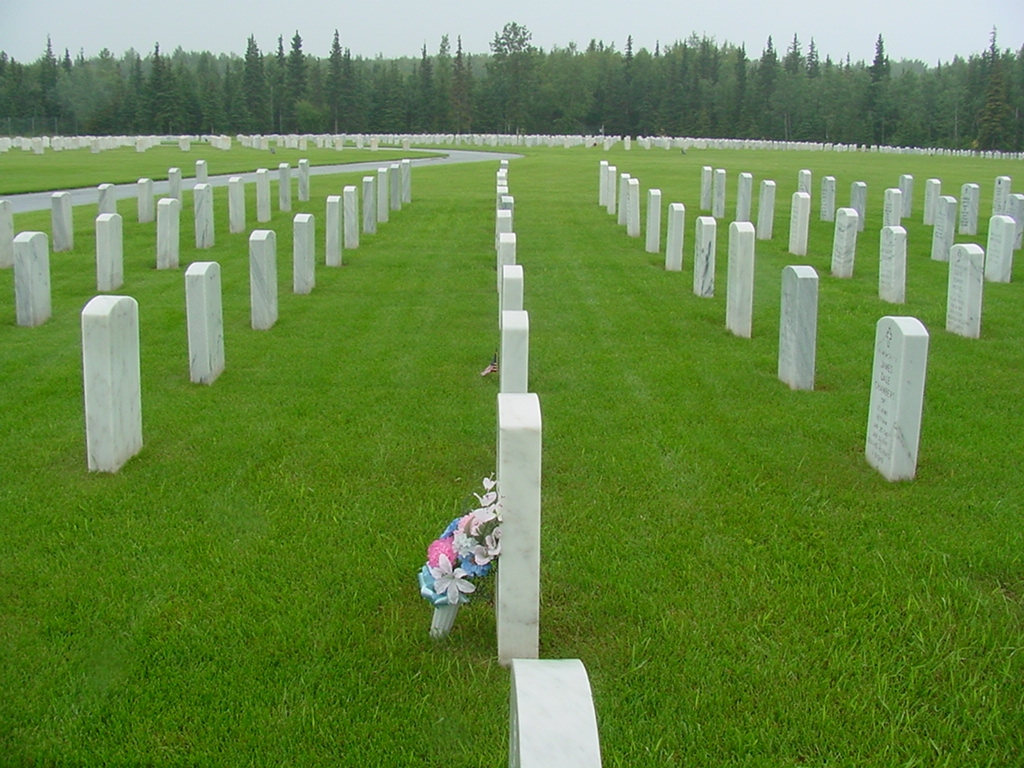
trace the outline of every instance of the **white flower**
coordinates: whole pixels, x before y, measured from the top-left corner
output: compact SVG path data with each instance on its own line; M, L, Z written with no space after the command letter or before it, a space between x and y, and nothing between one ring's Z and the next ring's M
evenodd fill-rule
M454 533L452 543L453 548L456 554L460 557L464 557L472 552L477 543L476 539L457 529Z
M429 567L431 575L435 578L434 590L436 594L441 595L446 593L449 604L455 605L460 602L460 593L473 593L477 587L466 579L468 573L460 567L453 569L452 564L446 555L442 554L439 558L439 567Z
M486 491L491 491L495 487L496 481L491 477L486 477L481 481Z

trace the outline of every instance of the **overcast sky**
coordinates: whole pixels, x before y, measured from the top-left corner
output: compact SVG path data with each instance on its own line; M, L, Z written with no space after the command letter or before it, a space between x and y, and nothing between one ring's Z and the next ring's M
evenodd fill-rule
M522 0L506 3L459 0L363 0L98 0L0 0L0 49L21 62L35 61L44 50L48 33L58 56L66 49L92 56L105 47L119 57L128 48L148 54L158 42L162 51L193 50L243 54L250 33L264 52L276 50L277 36L284 35L286 51L296 30L301 34L305 53L326 58L335 28L339 30L342 47L365 57L417 56L424 44L433 55L443 34L450 35L453 51L457 35L468 53L483 53L506 22L515 21L530 30L534 44L546 49L574 42L583 49L592 38L623 49L630 34L637 50L684 39L693 32L736 44L745 43L749 57L758 58L769 35L781 54L796 33L804 49L813 36L821 57L871 61L877 34L882 34L890 59L919 59L930 65L985 50L992 27L997 26L999 47L1019 50L1024 44L1024 0L853 0L844 3L783 0L772 3L750 0L639 0L585 0L571 3L557 0Z

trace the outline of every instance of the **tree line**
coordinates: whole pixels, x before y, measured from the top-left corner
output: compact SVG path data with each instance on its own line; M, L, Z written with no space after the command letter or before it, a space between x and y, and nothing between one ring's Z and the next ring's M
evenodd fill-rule
M805 47L795 35L784 51L769 38L758 59L749 57L745 48L694 35L673 44L635 51L630 37L622 50L595 40L582 50L574 44L545 51L532 44L529 29L511 22L495 35L487 54L469 54L445 35L432 56L424 45L419 56L392 59L353 57L335 32L329 55L323 59L305 53L297 30L287 46L280 36L275 51L262 51L250 35L243 56L154 49L144 57L131 49L118 59L105 48L95 57L55 55L50 42L36 62L24 64L0 51L0 133L129 134L346 133L526 133L693 136L1024 151L1024 51L999 50L994 29L985 52L928 67L919 61L890 62L879 35L872 63L821 59L812 39Z

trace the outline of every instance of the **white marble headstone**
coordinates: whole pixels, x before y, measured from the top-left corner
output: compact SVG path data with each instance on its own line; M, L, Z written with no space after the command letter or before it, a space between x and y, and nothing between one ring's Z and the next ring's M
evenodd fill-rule
M617 211L617 167L609 165L607 169L608 177L606 181L606 212L610 215L615 215Z
M506 264L501 267L502 285L499 295L499 330L501 329L502 313L506 311L520 311L524 309L523 304L524 279L522 265L514 264Z
M824 176L821 181L820 202L820 221L834 221L836 206L836 181L834 176Z
M753 224L746 222L732 222L729 228L727 299L726 326L734 335L744 338L751 338L752 317L755 232Z
M607 160L601 160L599 163L599 192L598 196L599 200L599 205L603 207L607 207L607 171L609 164Z
M176 167L172 167L168 169L168 174L169 196L179 201L179 203L183 201L182 188L182 174L180 168Z
M411 159L403 159L400 164L401 168L401 181L402 189L401 200L403 204L408 204L412 202L411 167Z
M326 266L342 266L342 197L337 195L331 195L326 198L325 223L325 260Z
M180 238L180 212L181 204L176 198L170 197L159 200L157 204L157 248L156 269L177 269L179 262Z
M661 191L657 189L649 189L647 199L647 210L645 240L645 253L660 253L661 215Z
M13 258L16 322L17 326L32 327L41 325L51 317L51 294L48 239L44 232L26 231L17 234L13 240Z
M884 191L883 206L883 226L897 226L901 225L904 205L902 199L902 190L895 188L889 188Z
M254 330L266 330L272 328L278 317L278 299L276 253L276 233L271 230L254 230L249 237L251 319L251 325Z
M73 251L74 241L74 235L72 205L72 199L69 192L63 191L52 194L51 202L51 219L53 248L53 252Z
M840 208L836 214L831 266L831 275L838 278L849 278L853 277L858 232L859 228L858 224L859 216L853 208Z
M301 213L293 216L293 293L305 295L311 293L315 285L315 221L313 215Z
M626 226L629 206L629 191L630 193L629 183L631 176L627 173L622 173L619 177L619 186L617 216L617 224L620 226Z
M947 331L969 338L976 338L980 337L985 254L982 248L975 244L954 244L950 250L947 301L946 326Z
M771 240L773 235L774 215L776 191L776 183L772 180L763 180L760 187L756 235L758 240Z
M903 226L883 227L880 235L879 270L879 299L891 303L902 304L905 300L906 253L906 231Z
M140 178L137 182L137 219L139 223L149 223L154 221L155 217L155 207L154 184L151 178Z
M866 220L867 194L867 186L865 182L858 181L851 184L850 207L857 211L859 218L859 230L863 231Z
M715 218L702 216L696 219L694 262L693 291L695 295L709 298L714 296L717 222Z
M923 324L915 318L885 316L876 325L872 379L865 453L868 463L890 481L911 480L916 473L927 363L929 335Z
M401 165L398 163L392 163L389 168L389 201L390 209L396 211L401 209L402 205L401 172Z
M269 173L268 169L261 168L256 170L256 194L257 222L262 223L270 222L272 216L271 209L271 190Z
M683 257L686 207L681 203L671 203L668 209L668 218L666 242L665 269L669 271L682 271Z
M115 193L116 193L115 185L108 183L98 185L98 214L109 213L116 213L117 209Z
M711 166L702 166L701 178L700 210L705 211L712 211L713 189L713 175L714 171Z
M6 200L0 200L0 268L12 268L14 263L14 251L13 247L14 231L12 207L10 201Z
M344 210L343 217L344 221L343 228L344 249L357 249L359 245L359 224L358 191L355 185L348 185L343 188L343 206Z
M300 159L298 165L298 200L301 202L308 202L310 198L310 167L308 159Z
M213 189L208 183L200 183L195 185L193 192L194 202L195 236L195 245L197 249L204 249L213 247L215 241L214 234L213 205Z
M1016 221L1008 215L993 215L990 220L985 255L985 279L991 282L1002 282L1007 283L1011 281L1013 257L1013 248L1016 231Z
M641 232L640 219L640 183L638 179L634 178L630 178L628 183L629 187L628 196L628 203L626 215L626 227L628 236L638 238Z
M377 207L377 222L380 224L389 222L390 200L389 179L390 171L388 167L379 167L377 171L376 191L377 197L376 203Z
M735 220L742 222L749 222L751 219L753 177L751 173L743 172L738 175L737 198Z
M714 173L713 182L712 216L716 219L725 219L727 173L725 169L715 169Z
M948 261L950 250L954 241L957 213L957 200L950 196L940 196L936 202L931 254L931 259L938 261Z
M497 288L500 294L502 286L502 267L516 264L517 258L516 250L517 248L517 235L513 232L507 231L503 231L498 234L498 247L496 252Z
M195 174L196 184L204 184L208 183L208 172L206 160L197 160L195 163Z
M512 671L510 687L509 768L601 768L601 758L597 723L588 676L582 662L576 659L564 660L516 659L511 660Z
M508 665L514 659L536 659L539 654L541 523L541 470L542 426L539 399L535 393L501 393L497 396L498 426L497 489L502 512L502 553L497 570L496 613L498 657L501 664Z
M193 383L212 384L225 368L220 265L216 262L194 262L185 270L186 307L188 334L190 379Z
M280 163L278 170L279 211L284 212L290 212L292 208L291 173L291 166L287 163Z
M782 273L778 367L778 378L795 390L813 390L815 374L817 313L818 299L818 275L811 266L786 266Z
M793 194L792 198L788 250L790 254L805 256L807 251L810 205L810 193L797 191Z
M1007 215L1014 219L1016 223L1015 237L1013 246L1014 250L1020 250L1022 247L1022 233L1024 233L1024 194L1018 193L1010 193L1007 205Z
M104 295L95 297L86 304L81 314L84 398L88 470L113 473L142 449L141 389L138 312L137 302L132 297Z
M1004 215L1008 213L1007 206L1008 201L1011 190L1012 179L1008 176L998 176L995 180L992 215Z
M106 292L117 290L123 283L123 233L122 217L115 213L101 213L95 221L97 291Z
M979 213L980 189L979 184L967 183L962 186L961 191L959 222L959 234L973 236L977 234L977 226Z
M362 231L366 234L375 234L377 230L377 196L376 189L377 181L375 176L364 176L362 179L362 198L363 212Z
M500 324L501 338L499 361L500 391L504 393L524 393L528 391L529 331L529 320L527 311L503 311Z
M938 199L941 195L941 180L934 178L930 178L925 181L925 190L923 220L924 225L933 225L935 221L935 212Z
M798 172L798 182L797 191L806 193L810 196L812 192L812 172L808 169L803 169Z
M901 193L901 201L902 205L901 218L910 218L912 214L913 204L913 199L914 177L908 174L900 175L899 185L899 189Z

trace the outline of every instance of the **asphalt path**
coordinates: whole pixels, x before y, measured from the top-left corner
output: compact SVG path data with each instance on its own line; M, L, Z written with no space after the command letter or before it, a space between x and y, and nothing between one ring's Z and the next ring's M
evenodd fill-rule
M520 158L520 154L467 150L410 150L444 153L410 160L413 167L423 167L480 162L498 162L503 159L510 160ZM53 191L0 196L1 199L10 201L12 214L50 209ZM310 176L333 175L343 173L358 173L375 172L378 168L391 165L396 160L385 160L345 164L310 166ZM99 197L98 186L66 190L71 193L72 206L98 204ZM255 183L256 172L244 172L209 176L208 183L215 187L227 186L229 178L240 177L245 181ZM137 195L137 183L115 185L115 199L134 199ZM169 193L169 181L154 181L154 196L165 195ZM196 182L195 178L182 178L182 190L192 190ZM270 172L276 172L277 168L270 168Z

